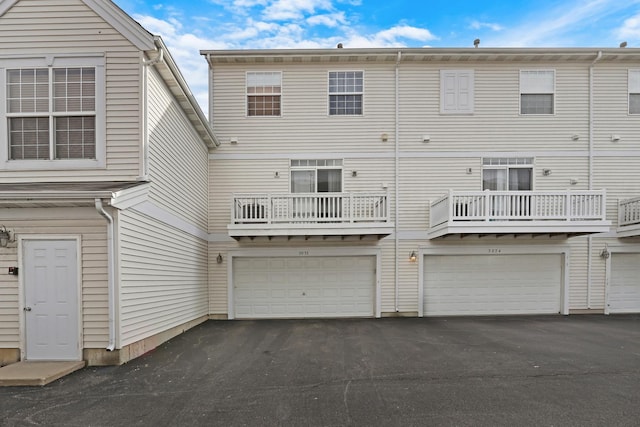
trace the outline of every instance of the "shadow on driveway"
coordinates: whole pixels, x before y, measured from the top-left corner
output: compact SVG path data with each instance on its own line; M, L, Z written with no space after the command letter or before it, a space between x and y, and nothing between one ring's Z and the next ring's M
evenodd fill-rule
M251 426L285 425L306 426L549 425L565 426L640 425L640 316L578 316L402 319L247 321L209 321L191 330L146 355L120 367L87 368L43 388L0 388L1 425L36 425L103 426L127 425L182 426L190 425Z

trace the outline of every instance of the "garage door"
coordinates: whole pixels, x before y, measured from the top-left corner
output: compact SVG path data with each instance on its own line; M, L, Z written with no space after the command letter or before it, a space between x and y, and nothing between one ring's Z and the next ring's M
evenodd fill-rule
M234 312L236 318L311 318L334 317L374 317L375 275L375 256L346 256L344 257L271 257L237 258L233 259L234 289Z
M548 255L529 255L425 255L424 270L424 316L514 314L542 314L559 313L561 309L562 256L558 254Z
M610 283L608 301L610 313L625 313L640 312L640 253L613 253L611 256L611 268Z

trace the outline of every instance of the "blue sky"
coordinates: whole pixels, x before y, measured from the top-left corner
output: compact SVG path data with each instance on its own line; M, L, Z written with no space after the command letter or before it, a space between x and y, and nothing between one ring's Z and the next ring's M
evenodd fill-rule
M201 106L206 110L207 100L207 68L205 60L199 55L199 49L317 48L333 48L340 42L346 47L472 47L475 37L481 40L480 47L614 47L627 40L629 47L640 47L640 0L494 1L368 0L114 0L118 5L154 34L160 35L168 46Z

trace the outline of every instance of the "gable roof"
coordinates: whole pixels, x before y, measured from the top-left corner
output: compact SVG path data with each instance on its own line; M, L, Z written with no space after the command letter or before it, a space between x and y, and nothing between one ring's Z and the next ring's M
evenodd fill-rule
M153 61L167 85L203 141L210 148L220 145L203 112L161 38L151 33L120 8L112 0L80 0L140 50L145 52L150 57L160 58L158 61ZM20 0L0 0L0 17L1 17Z

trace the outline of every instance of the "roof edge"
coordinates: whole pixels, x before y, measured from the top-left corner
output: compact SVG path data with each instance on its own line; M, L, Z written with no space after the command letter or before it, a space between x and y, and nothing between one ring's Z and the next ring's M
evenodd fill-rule
M0 17L1 17L20 0L0 0Z
M149 32L130 16L110 0L82 0L83 2L126 38L139 49L144 51L154 49L153 35Z
M176 80L180 89L189 102L194 111L206 134L207 138L204 138L209 148L214 148L220 145L220 143L214 133L205 115L177 65L164 42L160 36L154 36L154 41L157 48L163 50L163 61L167 66Z

